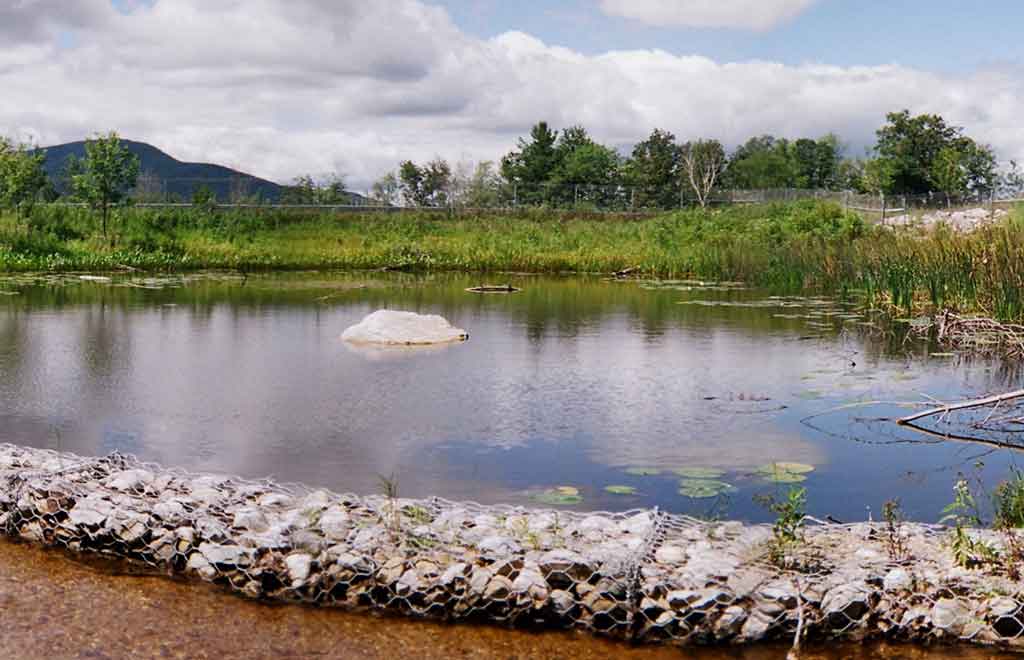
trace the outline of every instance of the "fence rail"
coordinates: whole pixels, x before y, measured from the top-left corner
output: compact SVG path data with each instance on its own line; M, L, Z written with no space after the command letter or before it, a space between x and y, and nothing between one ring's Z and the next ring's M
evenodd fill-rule
M467 185L452 185L413 198L396 189L359 192L333 190L255 187L233 179L155 179L148 177L137 185L132 198L136 206L146 208L185 208L200 206L235 209L289 208L339 212L376 210L391 211L412 209L430 211L514 210L537 208L605 213L631 213L644 214L699 206L699 201L692 189L685 185L647 187L612 184L513 184L496 181ZM778 188L750 190L717 189L704 202L712 207L794 201L810 199L830 201L857 212L878 216L883 221L893 216L924 210L1002 205L1024 202L1024 190L1004 189L955 196L938 193L923 195L895 195L865 194L847 190Z

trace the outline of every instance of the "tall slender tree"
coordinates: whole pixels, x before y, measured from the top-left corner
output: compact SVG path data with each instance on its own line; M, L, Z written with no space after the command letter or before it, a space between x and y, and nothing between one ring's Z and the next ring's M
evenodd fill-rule
M105 135L99 135L85 142L86 155L84 159L72 159L69 164L72 187L75 194L101 213L103 236L107 235L108 218L111 208L129 200L129 193L135 185L139 172L139 159L126 148L115 131Z

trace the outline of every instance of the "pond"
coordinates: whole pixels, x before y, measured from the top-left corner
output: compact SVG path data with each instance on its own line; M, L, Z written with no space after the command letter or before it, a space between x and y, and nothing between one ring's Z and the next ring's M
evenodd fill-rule
M761 521L773 518L754 496L782 494L793 482L807 488L809 514L848 522L879 517L883 501L898 497L908 518L937 521L961 472L994 484L1016 465L1016 451L921 435L878 419L909 414L898 402L952 401L1015 388L1019 374L1005 364L949 354L886 324L857 300L785 296L729 285L571 277L431 275L369 273L241 275L209 273L185 276L17 276L0 279L0 441L95 455L118 451L186 469L273 478L357 493L379 492L381 475L395 480L401 495L609 510L654 506L695 516ZM377 309L438 313L471 334L468 342L428 350L366 351L340 341L341 332ZM522 292L484 295L465 291L471 286L509 283Z

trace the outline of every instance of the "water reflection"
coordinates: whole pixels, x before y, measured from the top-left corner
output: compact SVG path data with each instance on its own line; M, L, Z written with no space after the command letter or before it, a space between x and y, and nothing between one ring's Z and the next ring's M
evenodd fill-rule
M890 332L853 313L854 304L775 299L760 291L651 289L597 278L513 278L523 293L483 297L465 292L479 277L343 274L181 279L146 283L147 288L73 280L6 283L21 295L0 297L0 441L57 447L90 455L118 450L183 467L302 481L341 490L373 491L379 474L397 474L403 495L525 502L535 488L568 483L580 487L589 509L659 505L669 510L765 519L750 497L776 488L755 473L759 465L781 460L814 465L807 483L813 513L858 520L889 497L900 495L910 516L935 520L958 470L971 468L980 448L911 437L884 424L865 424L857 407L801 424L805 417L851 402L919 400L924 396L951 399L1007 387L1019 374L985 361L925 357L935 348ZM338 339L343 330L381 307L439 314L471 332L471 341L434 351L356 353ZM678 495L678 475L630 476L626 467L718 467L738 490L726 501L696 501ZM1013 461L1012 452L985 453L986 475L997 479ZM639 493L624 498L603 492L607 484L633 485Z

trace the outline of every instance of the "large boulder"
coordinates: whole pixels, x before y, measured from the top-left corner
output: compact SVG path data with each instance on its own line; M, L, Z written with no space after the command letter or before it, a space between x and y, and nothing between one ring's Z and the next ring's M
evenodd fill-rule
M410 312L380 310L369 315L362 322L347 329L342 335L342 340L354 344L363 344L393 346L422 346L465 341L469 334L464 330L454 327L443 317L435 315L422 315Z

